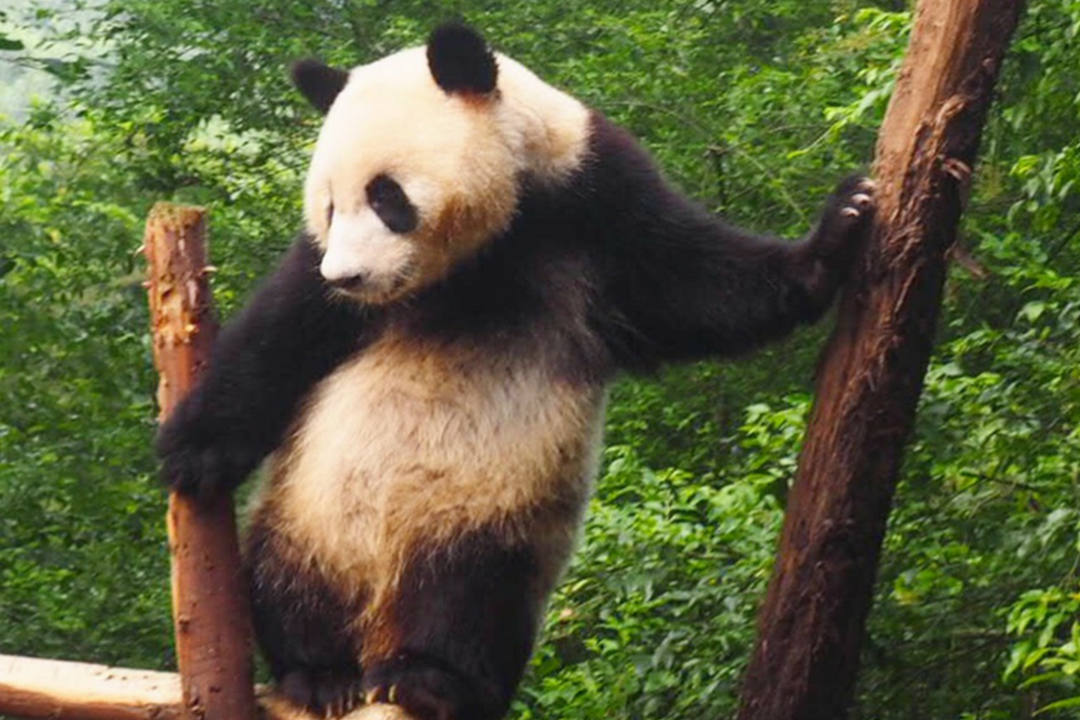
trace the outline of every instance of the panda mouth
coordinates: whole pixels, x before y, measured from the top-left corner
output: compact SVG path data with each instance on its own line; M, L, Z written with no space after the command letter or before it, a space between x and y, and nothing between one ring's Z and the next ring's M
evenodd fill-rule
M327 280L327 283L336 290L349 294L361 292L366 285L371 282L365 274L358 274L352 276L339 278L332 280Z
M367 304L378 305L383 305L398 301L415 289L414 284L415 274L411 265L387 278L374 278L364 274L345 278L329 283L336 293Z

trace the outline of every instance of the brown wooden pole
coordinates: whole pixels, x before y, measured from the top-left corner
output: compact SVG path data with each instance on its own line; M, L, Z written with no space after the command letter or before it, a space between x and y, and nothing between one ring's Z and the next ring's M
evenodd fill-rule
M204 504L174 493L170 495L167 521L172 565L173 608L178 661L186 720L245 720L255 717L251 651L251 633L246 587L241 577L233 498L226 495ZM191 388L206 365L217 327L211 316L205 244L205 213L202 209L159 203L152 210L147 220L144 244L149 266L149 296L155 362L160 375L158 398L163 420Z
M1021 0L920 0L912 37L879 137L874 173L878 181L877 214L872 240L859 273L841 299L837 326L820 362L815 405L788 506L774 574L758 620L758 640L743 682L739 720L834 720L845 717L853 695L865 625L871 604L880 551L905 444L909 436L931 351L947 268L946 254L955 239L963 201L1000 65L1023 8Z

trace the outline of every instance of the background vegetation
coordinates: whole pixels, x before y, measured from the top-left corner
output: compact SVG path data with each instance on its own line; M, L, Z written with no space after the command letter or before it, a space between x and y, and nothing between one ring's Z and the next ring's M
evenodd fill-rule
M210 207L216 296L222 315L229 316L299 226L299 183L318 120L285 84L288 62L311 54L349 66L419 42L440 19L461 15L484 30L496 46L635 131L683 187L739 223L790 235L804 233L832 182L867 162L910 20L905 4L887 0L601 0L586 3L381 0L128 0L18 2L0 9L0 99L13 113L0 123L0 651L168 669L172 659L161 493L150 448L155 413L139 240L149 204L166 198ZM1080 45L1078 0L1033 2L1007 63L1001 96L990 121L935 357L887 539L855 719L1080 717L1080 280ZM752 638L755 607L764 589L806 413L820 328L744 363L671 369L658 379L626 379L614 389L602 478L581 551L549 613L546 638L515 709L515 718L697 718L730 716ZM34 87L48 89L49 99L22 104Z

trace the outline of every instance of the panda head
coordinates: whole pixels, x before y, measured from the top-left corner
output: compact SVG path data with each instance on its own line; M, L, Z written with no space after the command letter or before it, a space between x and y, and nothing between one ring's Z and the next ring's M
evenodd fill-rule
M307 228L323 252L320 271L329 284L363 303L388 304L438 282L510 225L525 183L559 184L580 166L587 150L589 112L580 102L548 85L513 60L491 52L481 36L466 26L450 23L434 30L426 47L405 50L347 72L312 61L301 62L292 69L295 85L325 117L307 175L304 202Z

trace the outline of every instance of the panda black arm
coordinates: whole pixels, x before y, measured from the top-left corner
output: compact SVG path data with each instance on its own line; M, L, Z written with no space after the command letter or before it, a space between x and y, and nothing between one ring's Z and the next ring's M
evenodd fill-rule
M594 160L586 172L590 208L586 212L602 247L596 260L603 295L598 312L600 329L618 366L633 370L650 369L662 362L739 354L785 336L800 324L816 321L828 308L851 263L872 212L870 181L855 176L843 181L827 202L821 221L803 242L792 242L751 234L724 223L668 186L647 155L628 134L598 116L594 120Z
M159 431L156 448L163 461L163 479L175 489L205 497L236 488L279 443L305 394L358 346L365 323L361 312L350 303L334 303L318 271L319 253L308 238L302 237L288 252L274 274L264 282L238 316L226 325L212 349L210 366L201 381L179 405Z

